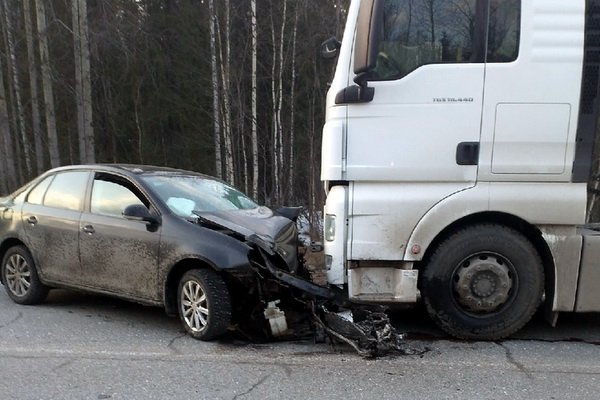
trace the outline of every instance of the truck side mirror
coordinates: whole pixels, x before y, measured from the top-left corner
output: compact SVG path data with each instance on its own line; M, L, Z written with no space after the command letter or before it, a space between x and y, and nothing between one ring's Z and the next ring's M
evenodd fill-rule
M361 3L357 23L354 60L354 72L356 76L354 80L358 85L364 85L368 73L376 67L383 22L384 10L384 0L363 0Z
M331 37L324 41L321 45L320 50L322 58L326 59L330 59L335 58L338 54L339 50L341 47L341 42L335 37Z

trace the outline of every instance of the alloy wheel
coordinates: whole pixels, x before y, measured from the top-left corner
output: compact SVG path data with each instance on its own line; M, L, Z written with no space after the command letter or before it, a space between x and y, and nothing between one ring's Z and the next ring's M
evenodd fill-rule
M182 315L186 323L193 332L200 332L205 328L208 322L209 313L207 297L200 283L194 280L188 280L183 286L181 293L181 301Z
M29 265L24 257L19 254L13 254L8 259L5 266L6 270L6 282L9 289L15 296L23 297L27 294L31 285L31 271Z

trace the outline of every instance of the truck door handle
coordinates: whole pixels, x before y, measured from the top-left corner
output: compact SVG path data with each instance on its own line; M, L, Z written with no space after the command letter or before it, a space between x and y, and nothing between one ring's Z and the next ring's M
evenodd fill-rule
M38 220L36 216L31 216L29 217L28 217L26 221L28 221L26 222L32 225L34 225L38 223Z
M478 165L479 153L479 142L463 142L458 144L456 152L456 163L459 165Z
M90 235L94 234L95 232L95 230L93 226L91 225L87 225L82 228L82 231Z

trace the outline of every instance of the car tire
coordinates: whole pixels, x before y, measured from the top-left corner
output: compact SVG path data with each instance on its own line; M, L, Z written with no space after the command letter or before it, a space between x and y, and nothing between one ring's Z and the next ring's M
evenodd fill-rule
M421 292L429 315L437 325L452 336L463 339L496 340L511 335L525 325L531 318L538 308L542 298L544 286L544 272L540 256L529 240L519 232L504 226L491 224L483 224L466 228L456 232L439 245L426 264L421 282Z
M178 305L179 315L185 329L192 337L201 340L210 340L225 334L231 323L232 308L230 293L223 279L215 271L208 269L195 269L185 273L180 280L178 288Z
M34 261L28 250L23 246L15 246L8 249L3 258L0 271L8 296L16 303L26 305L36 304L42 302L47 296L49 288L40 281Z

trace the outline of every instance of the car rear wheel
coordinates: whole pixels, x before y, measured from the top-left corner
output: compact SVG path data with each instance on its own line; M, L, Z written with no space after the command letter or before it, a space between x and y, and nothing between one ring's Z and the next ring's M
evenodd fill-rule
M202 340L210 340L222 335L226 332L231 322L232 307L229 291L223 279L213 270L203 269L197 269L186 272L181 279L178 288L178 306L180 318L186 331L194 338Z
M23 246L14 246L7 251L2 261L1 269L2 279L9 297L16 303L27 305L40 303L46 298L49 289L39 279L33 258L27 249Z

